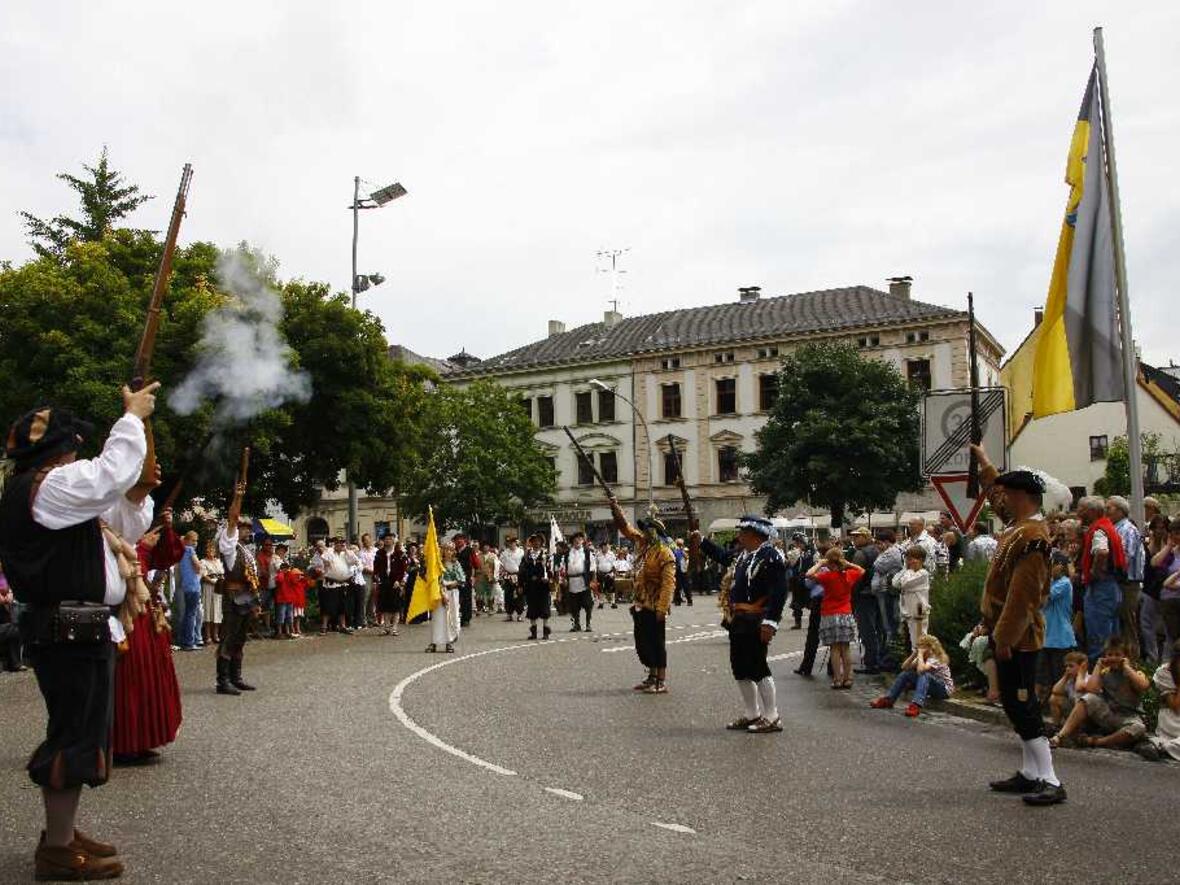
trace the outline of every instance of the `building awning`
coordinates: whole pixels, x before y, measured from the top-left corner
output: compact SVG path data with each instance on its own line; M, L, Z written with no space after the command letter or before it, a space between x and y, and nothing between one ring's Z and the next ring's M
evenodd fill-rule
M267 518L255 518L253 528L255 535L264 535L273 539L294 539L295 533L291 527L276 520Z
M939 522L940 515L940 511L936 510L916 512L903 512L900 517L898 525L908 524L912 520L916 518L921 518L929 525Z

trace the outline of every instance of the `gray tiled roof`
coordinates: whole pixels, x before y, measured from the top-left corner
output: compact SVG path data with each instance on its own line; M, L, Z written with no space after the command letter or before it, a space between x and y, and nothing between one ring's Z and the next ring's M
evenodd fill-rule
M450 370L449 375L473 376L552 365L603 361L662 351L797 336L811 332L906 324L931 320L965 318L965 312L899 297L863 285L762 298L752 301L682 309L624 319L609 329L601 322L589 324L486 359L464 371Z

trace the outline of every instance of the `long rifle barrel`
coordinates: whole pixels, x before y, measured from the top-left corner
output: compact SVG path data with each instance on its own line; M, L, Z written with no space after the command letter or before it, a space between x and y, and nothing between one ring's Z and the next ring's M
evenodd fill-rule
M982 442L982 430L980 422L979 386L978 365L976 345L976 327L973 303L973 293L968 292L969 343L969 356L971 399L970 417L971 427L970 439L975 446ZM967 489L966 493L968 498L973 499L979 496L979 465L973 453L969 457Z
M143 335L136 353L131 386L137 390L147 382L164 295L168 288L180 225L185 213L186 200L192 176L192 165L187 163L183 166L182 175L172 213L161 259L154 282Z
M613 492L595 465L593 459L584 449L575 437L568 426L563 426L563 429L573 444L579 456L590 468L596 480L602 488L608 498L613 498Z

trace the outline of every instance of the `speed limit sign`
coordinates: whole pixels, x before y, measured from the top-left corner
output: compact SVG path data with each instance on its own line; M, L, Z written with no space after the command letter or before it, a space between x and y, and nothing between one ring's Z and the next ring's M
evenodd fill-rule
M922 462L924 475L931 477L968 473L970 457L969 449L971 429L971 389L966 388L931 391L925 394L923 405L922 438ZM979 420L983 445L989 456L1001 469L1006 469L1005 389L1001 387L979 388Z

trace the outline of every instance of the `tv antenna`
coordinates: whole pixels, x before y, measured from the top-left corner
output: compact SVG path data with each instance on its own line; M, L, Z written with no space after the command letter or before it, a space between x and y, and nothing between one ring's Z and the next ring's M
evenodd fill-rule
M620 275L628 272L619 267L620 259L630 250L630 246L620 249L604 249L596 251L596 256L600 262L609 262L609 267L599 267L597 272L610 274L612 299L608 302L612 305L612 311L618 312L619 294L621 287Z

